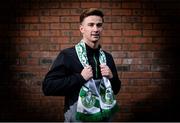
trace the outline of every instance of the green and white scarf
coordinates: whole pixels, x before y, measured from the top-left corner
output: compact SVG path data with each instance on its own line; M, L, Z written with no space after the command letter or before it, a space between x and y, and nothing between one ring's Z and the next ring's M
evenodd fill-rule
M91 79L86 83L84 84L80 90L77 104L76 119L82 121L100 121L104 118L106 117L110 117L116 112L120 109L119 108L115 99L111 85L111 84L108 78L107 77L103 77L100 81L99 79L100 85L98 86L96 86L96 80L92 79ZM82 41L81 41L75 46L76 52L80 61L83 66L84 67L86 67L88 65L89 65L87 56L85 43ZM100 48L99 55L100 53L99 58L100 64L106 64L106 60L105 53Z

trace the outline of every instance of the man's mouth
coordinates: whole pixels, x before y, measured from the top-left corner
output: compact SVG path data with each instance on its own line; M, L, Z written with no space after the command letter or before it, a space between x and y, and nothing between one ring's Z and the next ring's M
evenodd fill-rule
M92 36L97 37L99 37L99 34L92 34Z

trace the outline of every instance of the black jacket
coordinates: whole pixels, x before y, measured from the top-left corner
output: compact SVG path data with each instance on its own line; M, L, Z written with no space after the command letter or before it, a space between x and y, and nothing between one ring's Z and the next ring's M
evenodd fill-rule
M78 100L78 97L80 89L86 82L86 80L82 77L81 72L83 69L83 67L79 60L75 50L75 47L71 47L61 51L60 53L55 60L50 70L46 75L43 82L43 86L42 86L44 94L48 96L65 96L65 111ZM89 63L92 67L93 71L93 78L96 79L102 78L102 76L100 72L99 61L99 50L97 49L95 50L86 45L88 59ZM114 61L111 55L108 53L104 51L106 56L107 64L111 70L113 74L113 78L111 79L110 80L114 94L116 94L120 91L121 81L119 80L117 72ZM95 60L98 61L95 65Z

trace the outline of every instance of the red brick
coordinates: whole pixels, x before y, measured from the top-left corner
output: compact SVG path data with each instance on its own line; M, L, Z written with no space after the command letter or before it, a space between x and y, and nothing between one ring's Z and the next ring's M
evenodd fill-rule
M59 54L60 50L59 51L51 51L51 52L49 52L49 56L48 56L49 58L52 58L55 59L57 56ZM45 53L44 53L45 54ZM46 56L47 57L47 56Z
M121 51L112 51L111 53L114 59L115 58L126 58L127 56L127 52Z
M70 23L70 29L77 29L75 30L79 29L80 24L78 23Z
M130 78L128 79L132 78L135 79L139 79L144 78L142 79L148 78L152 78L152 72L123 72L122 74L122 78Z
M57 16L43 16L41 17L40 18L40 22L45 23L59 22L59 17Z
M142 17L140 16L122 16L121 19L122 17L122 22L127 23L141 23L142 21Z
M151 69L150 65L131 65L130 67L130 71L134 72L133 71L135 72L136 71L140 71L144 72L152 70Z
M110 37L101 37L101 42L104 43L112 43L112 38Z
M159 22L159 18L157 17L152 16L148 17L146 16L144 17L143 18L143 22L147 23L150 22L155 23Z
M131 88L133 89L132 92L132 96L131 101L135 103L136 102L139 100L142 100L147 98L151 93L147 91L144 91L142 90L143 88L143 87L136 90L138 91L134 91L137 89L135 88ZM135 108L134 110L142 111L142 109L137 109ZM147 111L148 110L147 106L146 109L143 109ZM136 94L139 92L140 94ZM151 108L150 106L149 109ZM143 105L142 103L141 105ZM141 93L141 92L142 92L143 93ZM136 97L137 97L137 98L136 99Z
M30 44L28 45L20 45L16 47L19 51L34 51L38 49L39 49L39 45L37 44Z
M162 53L161 55L161 51L155 51L157 52L153 52L153 58L161 58L159 57L163 58Z
M121 37L113 37L113 43L118 43L119 44L132 42L133 39L128 37L129 38Z
M112 15L131 15L132 13L132 11L128 9L112 9Z
M103 36L121 36L121 30L103 30Z
M132 29L132 24L130 23L112 23L112 29Z
M70 9L70 15L78 15L78 16L82 13L83 9L81 8L78 8L74 9Z
M98 2L81 2L81 8L99 8L100 7L100 3Z
M152 27L152 29L158 30L161 29L171 29L172 28L173 24L170 28L170 26L167 25L169 24L153 24Z
M150 51L131 51L133 52L128 52L127 55L127 57L134 58L152 58L153 57L153 53Z
M110 30L111 28L111 23L104 23L103 25L103 29L106 30Z
M80 31L78 30L61 30L62 36L80 36Z
M32 37L30 38L29 39L29 44L40 44L49 43L49 38L47 37Z
M147 16L151 16L156 15L156 10L154 9L133 9L133 15L138 15L143 16L141 15Z
M143 45L142 46L142 50L152 50L150 51L155 50L160 50L161 47L162 49L161 45L155 44L145 44Z
M50 25L50 29L70 29L70 24L68 23L51 23Z
M19 53L19 57L23 57L28 58L26 57L31 57L31 51L22 51Z
M152 36L150 37L155 36L161 36L162 34L163 33L159 30L143 30L143 36Z
M121 3L119 2L102 2L101 5L102 8L121 8Z
M80 36L76 37L78 36L74 36L72 37L71 35L70 40L69 42L72 43L76 44L83 38Z
M49 50L52 51L59 51L60 49L60 45L58 44L53 44L49 45Z
M102 9L103 12L105 16L111 16L112 12L111 13L111 9L107 8L109 9L104 9L106 8Z
M134 62L134 59L130 58L125 58L122 60L122 64L124 65L133 64L137 64L132 62Z
M40 32L40 36L60 36L62 34L58 31L60 30L41 30Z
M20 36L39 36L39 31L21 31Z
M125 64L142 64L147 65L145 64L149 65L147 64L152 64L152 58L128 58L130 59L127 58L125 59L123 59L122 63Z
M68 9L51 9L50 11L50 15L55 16L68 15L70 15L70 10Z
M142 34L140 30L124 30L122 31L123 35L124 36L141 36Z
M61 16L60 19L61 22L79 22L79 16Z
M144 15L145 11L142 9L133 9L132 13L134 14L132 15Z
M41 51L49 51L49 44L40 44L39 49Z
M47 9L50 8L59 8L59 2L48 2L48 4L45 2L41 2L40 4L40 8L46 9L45 8Z
M170 69L170 65L152 65L151 68L152 71L158 71L156 72L161 71L168 71Z
M60 47L61 51L62 50L66 48L68 48L74 46L74 44L62 44Z
M123 83L123 86L146 86L151 84L151 80L149 79L130 79L126 78L128 79L122 79Z
M138 23L134 23L133 25L133 29L138 29L136 30L143 29L153 29L153 25L151 24L146 24Z
M52 55L48 55L51 53L48 51L35 51L31 53L31 57L39 58L40 57L50 57Z
M152 64L153 62L152 63L152 58L143 58L142 63L143 64Z
M42 44L38 47L40 47L39 50L44 51L59 51L60 49L60 45L58 44Z
M122 59L116 58L114 58L115 65L116 64L122 64Z
M35 14L39 15L40 14L42 16L49 16L50 14L50 10L48 9L42 9L38 11L38 14L37 11L33 11L31 12L32 14L30 15L37 15Z
M50 29L50 28L49 24L44 23L42 24L29 24L29 29L32 30L39 30Z
M22 44L29 44L29 37L15 37L11 39L13 40L12 44L19 44L17 45Z
M32 58L27 60L27 65L38 65L39 63L39 62L38 58Z
M122 21L121 16L105 16L104 19L105 23L108 22L121 22Z
M122 93L121 92L120 97L119 99L123 100L127 100L131 99L131 95L127 93Z
M61 8L66 8L70 9L71 8L80 8L80 2L61 2Z
M66 36L67 37L51 37L49 41L49 43L59 43L57 44L69 43L70 38Z
M157 78L155 79L159 78L162 78L163 75L162 72L153 72L152 74L152 78Z
M152 38L140 37L135 37L134 39L133 37L133 42L128 42L131 43L146 43L147 44L152 43Z
M38 23L39 21L39 17L37 16L33 16L29 17L19 17L18 19L20 23Z
M114 51L121 50L121 46L119 45L107 44L103 44L102 48L105 50L110 51Z
M132 9L137 8L141 8L141 3L137 2L123 2L122 4L122 8L129 8L127 9L134 8Z

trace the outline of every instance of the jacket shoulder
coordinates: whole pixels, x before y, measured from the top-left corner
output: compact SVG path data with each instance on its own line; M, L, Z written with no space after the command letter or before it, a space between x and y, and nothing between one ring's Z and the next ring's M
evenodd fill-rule
M74 47L67 48L62 50L60 53L67 54L71 54L75 52L75 47L73 46Z
M68 48L61 50L59 54L58 53L58 57L62 57L62 56L66 58L68 58L76 55L75 47L72 47Z

